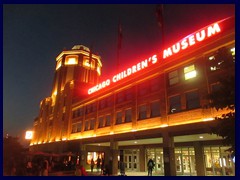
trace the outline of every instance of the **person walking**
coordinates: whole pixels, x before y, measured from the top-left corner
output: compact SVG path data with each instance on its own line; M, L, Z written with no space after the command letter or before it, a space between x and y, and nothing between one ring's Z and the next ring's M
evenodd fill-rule
M147 164L148 170L148 176L152 176L152 171L155 165L153 160L150 158Z
M91 162L91 172L93 172L94 165L94 161L92 157Z
M101 165L101 160L98 155L97 162L97 171L98 173Z

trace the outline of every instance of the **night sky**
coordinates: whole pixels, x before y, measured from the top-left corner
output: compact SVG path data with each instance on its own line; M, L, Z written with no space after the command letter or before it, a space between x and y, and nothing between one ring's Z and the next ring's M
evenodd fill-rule
M116 71L117 59L117 47L118 25L121 21L123 38L120 53L120 70L127 66L145 59L161 51L161 31L157 23L157 19L155 15L156 4L109 5L107 4L97 5L77 4L67 5L53 4L41 5L37 4L33 5L24 4L10 5L4 4L3 7L3 128L4 134L8 133L9 135L23 137L26 130L32 129L34 118L38 116L39 110L39 105L41 100L51 95L52 86L55 68L55 59L61 52L64 48L70 49L77 44L81 44L92 48L92 52L100 55L103 63L102 76L106 78ZM170 45L191 33L207 25L224 18L235 15L235 4L200 4L188 5L180 4L176 5L172 4L164 4L164 21L165 43Z

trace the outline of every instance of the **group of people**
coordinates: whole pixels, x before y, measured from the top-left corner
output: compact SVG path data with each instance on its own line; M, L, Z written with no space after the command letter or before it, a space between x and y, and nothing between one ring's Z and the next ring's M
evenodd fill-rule
M102 172L104 165L104 160L102 157L102 161L99 157L99 155L96 161L97 172L99 172L100 168ZM91 168L91 171L92 173L95 165L95 163L92 157L91 162L91 166L90 164Z

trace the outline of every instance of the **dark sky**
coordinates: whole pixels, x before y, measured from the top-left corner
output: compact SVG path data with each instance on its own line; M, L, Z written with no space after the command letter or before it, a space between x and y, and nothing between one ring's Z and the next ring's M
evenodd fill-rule
M25 131L32 128L34 118L38 116L40 101L51 94L52 85L55 68L55 58L65 48L70 49L77 44L81 44L88 47L92 46L93 53L97 53L101 56L103 65L103 76L108 77L116 70L117 54L117 33L119 20L121 21L123 34L122 47L120 51L120 67L126 67L126 64L132 65L132 62L140 61L153 55L161 50L161 33L155 14L156 4L109 5L105 4L99 5L75 4L69 5L65 4L41 5L37 4L33 5L24 4L10 5L4 4L3 7L3 127L4 133L14 136L23 136ZM197 4L192 5L180 4L164 4L164 11L165 43L170 45L202 27L229 16L235 15L235 4Z

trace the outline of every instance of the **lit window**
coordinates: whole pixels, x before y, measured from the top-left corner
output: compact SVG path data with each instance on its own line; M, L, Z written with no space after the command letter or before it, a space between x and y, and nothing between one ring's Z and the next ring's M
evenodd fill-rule
M170 72L168 75L169 81L169 85L173 85L178 83L179 82L178 71L177 70Z
M210 60L208 61L211 61L215 59L215 57L214 56L210 56L208 59Z
M186 67L184 69L185 80L186 80L196 77L197 73L195 69L195 66L193 65Z
M89 59L87 58L85 58L83 64L85 67L90 67Z
M97 71L100 76L101 74L101 70L99 65L97 68Z
M91 68L93 68L94 70L95 66L95 60L92 59L91 62Z
M71 57L66 57L65 64L66 65L74 65L78 63L77 58L78 57L74 57L70 56Z
M93 59L89 59L89 57L84 57L83 62L83 66L87 67L91 67L93 70L95 67L95 60ZM100 67L99 69L99 75L100 73Z
M230 49L232 56L235 56L235 47L234 47Z

